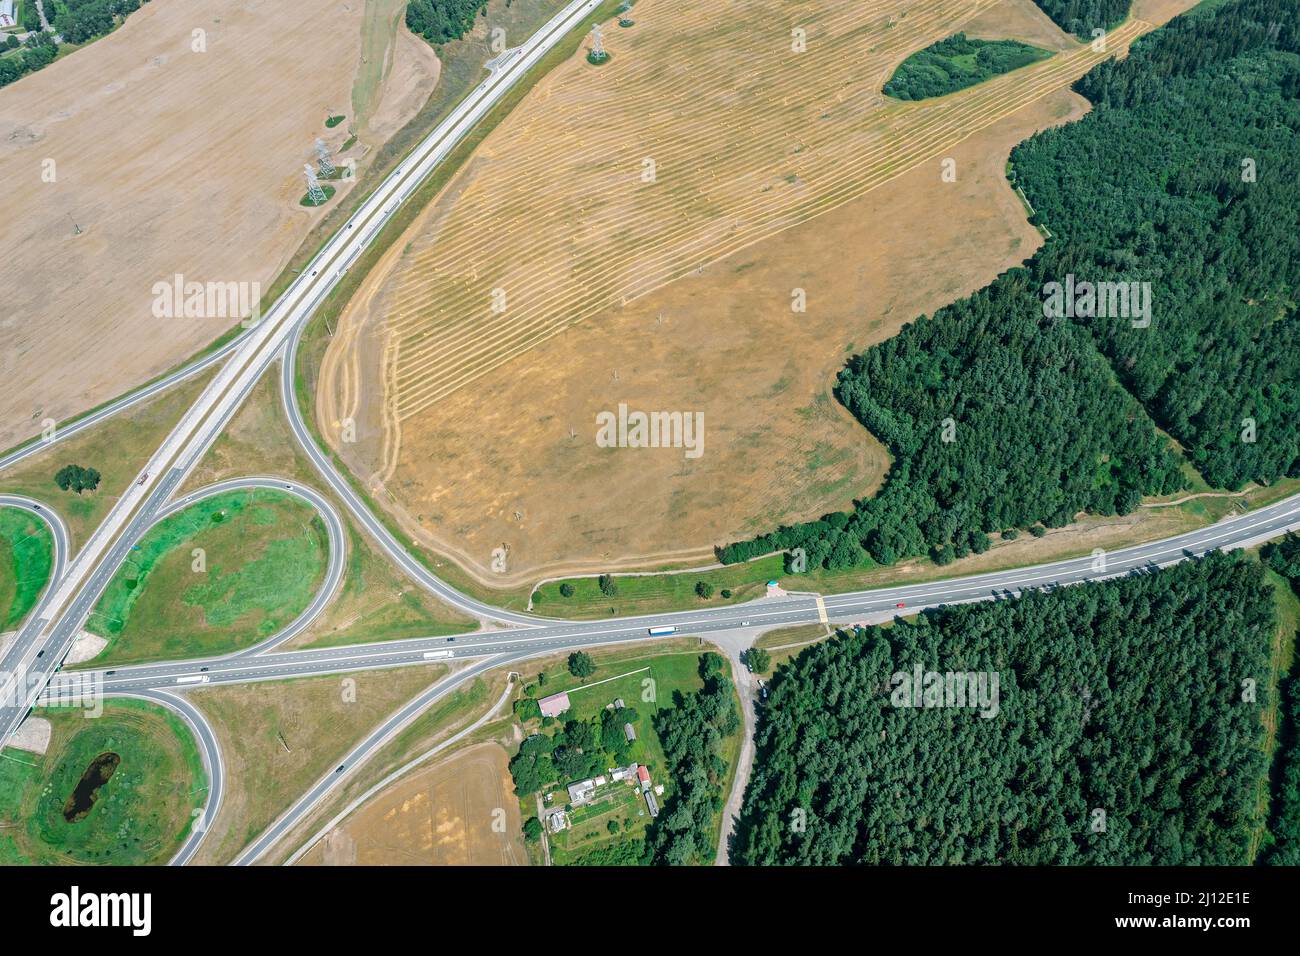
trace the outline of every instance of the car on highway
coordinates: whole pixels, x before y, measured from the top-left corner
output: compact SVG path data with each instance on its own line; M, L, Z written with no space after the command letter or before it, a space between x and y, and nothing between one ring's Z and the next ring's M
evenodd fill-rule
M899 602L895 604L896 608L903 608L907 605L903 602Z
M149 476L148 472L144 472L141 476L136 482L137 486L143 485Z

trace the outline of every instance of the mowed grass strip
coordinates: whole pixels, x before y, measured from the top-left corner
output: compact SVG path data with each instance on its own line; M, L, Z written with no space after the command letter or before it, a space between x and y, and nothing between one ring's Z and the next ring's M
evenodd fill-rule
M0 508L0 632L16 628L31 610L51 575L53 562L53 539L48 527L40 520L20 508Z
M533 606L537 613L583 619L700 609L705 607L734 604L760 597L766 592L766 581L785 577L783 556L778 554L747 563L701 571L629 575L613 575L615 594L607 595L601 591L597 577L572 578L545 582L534 591ZM696 591L697 583L702 581L713 588L712 597L702 598ZM560 591L565 584L573 588L573 594L567 597ZM730 591L730 597L722 597L723 589Z
M88 621L88 629L110 641L94 666L230 652L247 647L278 632L306 608L322 581L328 560L327 530L313 508L290 495L270 488L227 492L209 497L160 522L144 536L107 588Z
M80 710L44 709L36 713L52 722L52 738L45 756L9 748L0 752L0 865L100 864L123 865L166 864L190 832L196 811L206 799L208 783L195 742L183 723L167 710L136 700L107 701L101 717L85 720ZM65 816L69 802L91 763L109 753L120 758L110 777L100 785L85 815L70 822Z

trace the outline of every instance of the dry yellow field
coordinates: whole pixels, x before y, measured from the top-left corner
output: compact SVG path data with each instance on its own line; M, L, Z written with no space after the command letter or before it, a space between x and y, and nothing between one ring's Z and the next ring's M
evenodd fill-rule
M0 207L6 240L0 282L5 390L0 395L0 449L37 433L44 417L60 420L96 405L173 366L237 323L232 317L155 319L152 310L154 284L181 273L187 280L260 283L265 290L323 213L297 204L304 191L303 169L317 136L338 147L349 135L352 90L371 26L363 11L388 0L322 4L311 0L188 0L146 4L113 33L0 91L0 163L7 176ZM362 136L389 132L420 108L430 88L418 75L432 56L410 42L390 44L383 73L370 85L374 122L363 116ZM328 113L349 113L348 122L326 130ZM195 30L206 49L195 51Z
M308 852L302 860L302 865L527 865L528 857L522 841L519 805L507 767L507 752L495 743L475 745L398 780L366 802Z
M452 556L483 580L512 585L547 574L705 557L713 544L783 521L816 516L876 490L888 458L833 400L828 389L845 354L893 333L901 323L974 289L1032 253L1038 241L1001 172L1010 147L1039 128L1076 118L1086 106L1067 86L1104 56L1116 54L1151 24L1135 19L1110 34L1105 55L1064 35L1026 0L894 0L881 6L749 2L705 11L670 0L641 0L626 31L610 21L603 31L610 62L593 68L582 51L552 72L496 130L371 275L343 317L322 365L317 418L327 437L417 541ZM898 104L881 98L879 88L904 56L967 25L977 34L1021 37L1059 52L1044 62L938 100ZM704 412L705 453L688 459L679 448L629 451L595 447L595 416L624 402L632 409ZM792 52L794 26L806 30L805 52ZM941 162L955 160L956 183L941 180ZM807 294L806 312L791 309L796 288Z

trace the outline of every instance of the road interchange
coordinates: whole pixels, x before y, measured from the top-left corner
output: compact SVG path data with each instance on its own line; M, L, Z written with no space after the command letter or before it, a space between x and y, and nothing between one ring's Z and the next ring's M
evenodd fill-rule
M198 738L213 787L203 817L210 820L219 806L223 774L215 736L200 712L178 692L177 679L202 675L203 686L326 675L444 661L468 664L416 697L371 732L239 856L238 862L255 862L415 716L471 678L509 663L566 650L649 639L650 627L676 626L675 637L753 631L800 624L875 620L934 606L1002 598L1028 589L1068 585L1162 567L1217 548L1244 547L1300 527L1300 495L1166 540L1090 556L1014 570L824 596L793 594L719 608L595 621L556 620L499 609L458 591L429 571L397 540L315 440L298 405L293 376L302 332L315 309L392 215L463 136L537 60L598 4L584 0L571 4L496 69L377 189L311 262L261 321L216 351L62 429L70 435L224 360L221 370L75 559L61 521L38 503L22 499L56 531L56 571L35 610L0 664L6 672L34 673L38 685L48 680L66 655L91 609L136 542L158 521L208 494L245 487L280 487L313 503L330 528L331 570L311 606L283 631L252 647L231 654L187 660L68 672L68 679L99 684L106 694L147 698L180 714ZM320 649L279 651L324 610L339 584L345 535L337 511L318 491L276 476L232 480L173 501L175 493L272 363L281 360L281 395L293 433L327 486L358 524L407 575L445 602L480 619L508 624L453 638L433 637ZM0 707L0 742L8 738L37 697ZM196 826L173 862L185 863L194 855L205 830ZM0 469L42 449L39 441L0 457Z

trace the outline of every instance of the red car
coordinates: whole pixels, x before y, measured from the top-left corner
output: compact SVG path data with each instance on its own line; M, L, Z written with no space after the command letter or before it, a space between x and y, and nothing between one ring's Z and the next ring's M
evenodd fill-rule
M902 608L906 606L904 602L900 602L896 604L896 608Z

